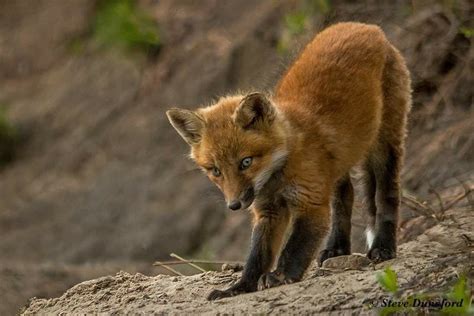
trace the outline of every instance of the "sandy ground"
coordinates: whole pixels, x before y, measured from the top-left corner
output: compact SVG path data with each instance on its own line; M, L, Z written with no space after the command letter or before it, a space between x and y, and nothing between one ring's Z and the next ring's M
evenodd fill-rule
M28 307L23 311L24 315L36 314L79 313L194 313L205 314L230 313L269 313L273 312L286 314L335 313L344 312L350 314L377 311L370 305L379 302L388 295L379 285L376 280L376 272L390 266L397 272L401 297L416 293L444 293L457 279L460 274L467 273L472 284L474 256L474 214L471 208L463 208L447 212L447 219L437 224L415 240L401 245L399 249L398 258L376 265L366 265L364 260L352 260L356 255L335 260L329 263L322 269L313 267L302 282L259 292L247 294L212 302L206 301L206 296L212 288L224 288L238 279L239 273L228 271L219 272L211 271L196 275L183 277L160 275L153 277L122 272L81 283L71 288L59 298L47 299L32 299Z

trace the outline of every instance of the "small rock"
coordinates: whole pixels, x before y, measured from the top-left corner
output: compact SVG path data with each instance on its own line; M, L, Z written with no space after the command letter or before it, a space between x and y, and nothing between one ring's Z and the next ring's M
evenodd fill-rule
M243 269L243 265L239 263L226 263L222 265L221 269L223 272L226 271L232 271L236 272L244 270Z
M365 256L356 254L350 255L344 255L330 258L324 261L321 268L328 269L345 270L349 269L356 270L360 270L367 267L371 264L371 260Z

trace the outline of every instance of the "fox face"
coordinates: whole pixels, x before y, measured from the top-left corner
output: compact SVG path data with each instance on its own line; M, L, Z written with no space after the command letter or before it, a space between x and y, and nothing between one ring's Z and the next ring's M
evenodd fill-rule
M288 151L284 123L271 101L261 93L253 93L246 96L225 97L221 99L214 105L194 111L179 109L172 109L166 112L173 127L191 147L191 157L196 163L219 188L224 194L228 207L232 210L246 209L250 206L273 174L283 168L287 161Z

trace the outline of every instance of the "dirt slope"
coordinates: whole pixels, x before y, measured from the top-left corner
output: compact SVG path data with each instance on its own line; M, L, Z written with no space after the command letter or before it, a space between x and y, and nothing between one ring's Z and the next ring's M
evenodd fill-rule
M58 298L48 299L33 299L23 314L80 313L186 313L195 314L238 313L267 313L302 314L325 312L348 312L355 314L369 310L369 304L376 302L387 296L377 283L375 277L375 272L389 265L397 272L401 294L408 295L421 292L436 293L445 292L453 284L460 274L467 273L471 280L474 274L474 215L471 208L456 209L446 214L450 218L431 228L415 240L400 246L398 258L374 266L352 265L344 266L335 259L325 271L312 268L302 282L277 288L213 302L207 302L205 298L208 292L215 287L222 288L227 286L238 278L239 274L231 271L219 272L209 272L192 276L180 277L161 275L150 277L140 274L133 275L123 272L78 284ZM352 267L342 272L341 267Z

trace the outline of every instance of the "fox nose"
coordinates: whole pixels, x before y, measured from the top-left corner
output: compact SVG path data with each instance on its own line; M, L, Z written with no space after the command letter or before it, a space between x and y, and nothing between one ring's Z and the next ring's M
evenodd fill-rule
M235 200L228 203L228 208L232 210L237 210L241 208L241 206L242 206L240 201L239 200Z

